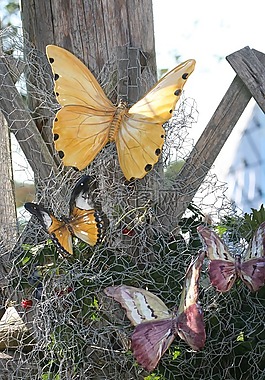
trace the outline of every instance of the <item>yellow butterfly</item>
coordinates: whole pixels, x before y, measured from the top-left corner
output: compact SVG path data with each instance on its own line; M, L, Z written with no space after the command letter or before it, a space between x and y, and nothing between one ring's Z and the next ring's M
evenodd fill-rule
M164 142L165 131L162 125L170 119L187 79L194 69L196 60L191 59L182 63L168 73L140 100L129 109L123 100L116 106L108 99L94 76L82 62L67 50L53 45L46 46L46 52L54 74L55 84L55 92L59 103L62 107L57 113L53 125L55 147L66 166L73 166L81 170L91 163L103 147L109 142L115 142L121 168L127 180L143 178L153 167L158 160L161 153Z

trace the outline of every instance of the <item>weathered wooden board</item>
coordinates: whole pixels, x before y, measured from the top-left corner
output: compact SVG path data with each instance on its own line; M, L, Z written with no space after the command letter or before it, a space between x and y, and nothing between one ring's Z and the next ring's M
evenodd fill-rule
M231 84L195 146L179 174L175 183L175 187L179 195L176 213L176 218L179 219L183 214L192 200L205 178L226 141L254 93L255 99L259 99L259 103L265 110L265 101L264 92L265 86L264 65L257 57L253 51L251 54L252 59L255 63L255 69L251 70L248 64L239 67L240 75L236 76ZM250 55L249 48L244 48L237 52L229 55L229 62L233 62L234 68L239 65L234 63L238 60L248 62ZM249 89L246 85L250 85Z

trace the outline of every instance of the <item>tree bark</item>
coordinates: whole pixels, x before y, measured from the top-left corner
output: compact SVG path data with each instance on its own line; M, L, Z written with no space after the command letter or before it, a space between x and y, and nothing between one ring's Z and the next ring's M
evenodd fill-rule
M45 1L35 0L21 0L23 26L34 46L41 51L45 52L45 48L47 44L54 44L68 49L84 62L94 74L96 78L113 54L117 47L124 46L139 48L147 61L146 63L156 77L156 67L152 4L151 0L74 0L49 0Z
M7 265L9 261L9 254L3 255L4 252L9 252L14 247L18 234L17 221L16 208L14 194L14 187L11 156L10 141L10 136L7 123L2 113L0 111L0 163L1 161L0 170L1 197L0 202L0 248L2 253L0 261L0 288L5 287L7 280ZM1 292L0 297L1 299Z
M10 140L10 133L7 122L4 117L2 111L0 111L0 185L1 194L0 203L0 248L1 252L0 265L0 307L4 305L6 300L3 289L7 286L8 262L9 264L10 257L9 253L14 246L18 236L18 231L16 209L14 190L14 185L12 167L11 149ZM0 41L0 51L2 56L2 41ZM1 92L3 94L3 88Z

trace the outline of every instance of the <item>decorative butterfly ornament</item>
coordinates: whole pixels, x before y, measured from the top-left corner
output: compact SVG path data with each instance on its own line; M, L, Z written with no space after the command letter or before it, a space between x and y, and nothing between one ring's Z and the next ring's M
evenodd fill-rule
M249 289L254 292L260 289L265 283L265 221L258 228L248 246L244 258L240 255L236 255L233 257L228 248L219 236L215 232L204 226L199 226L197 230L204 244L207 256L210 260L209 267L209 275L211 283L216 289L217 291L224 292L229 291L238 277L242 280Z
M32 214L36 216L44 229L46 230L55 244L62 253L73 254L73 245L72 238L74 235L91 246L93 246L101 240L103 232L103 222L98 212L93 209L88 200L89 194L89 184L91 180L90 176L85 175L77 182L72 192L70 202L70 212L69 217L62 217L61 219L57 219L51 212L40 205L33 203L25 203L24 207Z
M191 263L186 273L181 298L180 305L176 313L170 312L162 300L147 290L124 285L105 288L104 293L119 302L126 311L127 316L136 327L131 337L131 345L135 359L142 367L148 371L154 370L163 355L178 334L194 350L200 350L204 347L206 338L202 307L197 303L199 290L198 285L200 272L204 257L204 251Z
M158 160L164 143L165 129L161 126L170 119L189 75L193 72L195 65L195 60L191 59L182 63L168 73L140 100L129 109L122 100L117 107L108 99L94 76L82 62L67 50L53 45L46 46L46 52L54 74L55 84L55 91L59 104L63 107L57 112L53 125L55 147L66 166L72 166L81 170L91 163L104 146L109 142L115 142L118 154L120 166L127 180L143 178L153 167Z

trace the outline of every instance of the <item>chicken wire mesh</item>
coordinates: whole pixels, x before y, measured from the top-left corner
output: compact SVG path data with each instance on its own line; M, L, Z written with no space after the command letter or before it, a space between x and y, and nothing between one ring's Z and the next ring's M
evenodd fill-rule
M198 118L194 100L182 96L172 119L166 126L166 140L163 150L163 165L159 164L143 180L130 183L124 181L118 162L114 144L106 146L83 172L93 176L94 182L91 191L91 199L107 218L105 236L101 244L92 248L78 240L74 241L74 258L66 259L60 255L36 219L30 217L23 208L18 213L21 234L15 246L9 249L5 242L5 235L1 235L2 317L0 324L0 379L157 379L191 379L227 380L264 379L264 349L265 339L264 316L264 286L258 293L251 293L240 281L227 293L217 293L210 285L205 263L200 277L200 301L203 307L207 338L205 348L199 352L193 351L177 337L161 360L157 369L150 375L136 363L130 350L130 338L133 328L119 304L104 295L103 290L108 286L124 284L147 289L160 297L171 310L179 304L186 268L201 246L195 227L204 221L206 213L213 220L219 220L224 216L236 217L236 212L224 195L225 187L211 172L204 180L188 211L180 221L176 218L179 190L171 186L175 183L174 173L170 177L170 163L176 160L182 165L194 145L188 132ZM28 182L36 184L35 199L51 209L56 216L67 215L71 192L81 173L63 168L51 141L52 120L58 107L53 94L53 86L50 68L45 56L34 49L26 39L9 29L1 35L3 43L2 65L10 69L0 74L0 97L2 111L18 144L13 142L14 177L20 179L20 186ZM32 130L31 120L35 122L56 166L45 160L46 155L36 145L36 130ZM31 148L28 162L23 152L23 141ZM19 98L23 98L19 121L15 112ZM114 66L111 61L103 73L102 83ZM11 156L7 153L1 164L8 166ZM5 189L3 184L10 181L10 176L2 179L2 193ZM8 74L12 74L13 83L7 81ZM108 89L109 93L116 92L116 88ZM11 57L18 59L10 64ZM8 305L9 315L4 314Z

